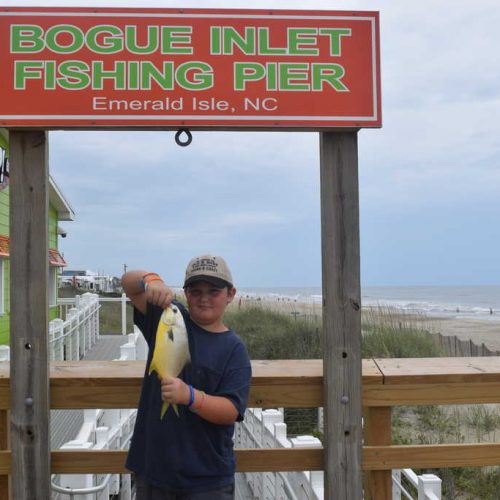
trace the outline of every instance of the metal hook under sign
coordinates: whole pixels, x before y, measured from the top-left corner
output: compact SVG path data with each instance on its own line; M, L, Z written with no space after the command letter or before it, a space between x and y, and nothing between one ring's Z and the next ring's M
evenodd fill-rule
M190 131L186 128L181 128L176 132L175 137L175 141L178 145L182 147L186 147L189 146L192 141L192 135ZM184 132L188 138L184 141L181 141L180 137Z

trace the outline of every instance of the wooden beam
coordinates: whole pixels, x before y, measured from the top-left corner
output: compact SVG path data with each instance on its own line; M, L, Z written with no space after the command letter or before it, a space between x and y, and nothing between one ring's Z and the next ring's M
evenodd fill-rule
M85 408L137 408L144 370L144 361L115 361L111 363L104 361L55 361L50 364L51 409ZM301 408L322 406L323 368L323 360L280 360L266 361L252 360L253 375L248 407L294 407ZM9 370L9 362L0 362L0 409L8 409L10 405L9 393L10 389ZM382 383L383 377L376 368L372 360L363 360L363 383L368 387Z
M235 450L238 472L263 472L286 471L323 470L323 449L312 448L296 449L284 448L282 449L239 449ZM129 473L125 466L126 457L128 452L123 450L81 450L77 451L71 450L58 450L51 453L52 474L75 474L84 473L93 474L116 473ZM7 451L0 451L0 474L11 474L11 453Z
M481 443L475 444L404 445L392 446L364 446L362 463L364 471L386 471L403 468L447 468L497 466L500 461L500 443ZM237 472L267 472L284 471L323 470L324 462L324 454L322 449L236 449ZM125 462L127 451L119 450L59 450L51 452L52 473L64 474L83 473L126 473ZM12 474L11 451L0 451L0 475Z
M364 407L380 407L414 405L481 404L500 403L500 357L484 357L480 358L461 358L461 364L454 358L432 358L432 367L420 359L390 359L392 370L384 366L385 373L378 369L372 359L362 360L362 399ZM110 362L94 361L59 361L51 363L50 379L51 409L85 408L133 408L137 407L145 362L136 361ZM250 395L250 407L259 407L259 402L264 402L263 407L319 407L323 405L322 360L275 360L271 361L252 361L253 377ZM10 409L10 389L9 362L0 362L0 410ZM392 377L391 371L397 369L401 375ZM384 360L385 364L389 365L389 360ZM421 382L416 385L412 380Z
M427 469L438 468L473 467L496 466L500 463L500 444L480 443L478 444L455 444L421 445L375 446L364 446L363 451L363 466L365 470L388 470L404 468L423 468Z
M10 339L11 353L10 376L12 471L11 481L13 498L17 500L32 500L50 497L50 457L48 339L48 187L48 148L46 131L11 131L10 136L10 319Z
M359 227L357 132L330 133L323 131L320 136L321 221L322 237L324 374L325 444L325 498L348 500L363 497L361 460L362 429L361 420L361 311Z
M392 439L392 428L391 407L380 407L378 408L365 408L364 415L364 445L391 445ZM392 472L389 470L377 470L375 471L367 471L365 474L365 489L364 500L392 500Z

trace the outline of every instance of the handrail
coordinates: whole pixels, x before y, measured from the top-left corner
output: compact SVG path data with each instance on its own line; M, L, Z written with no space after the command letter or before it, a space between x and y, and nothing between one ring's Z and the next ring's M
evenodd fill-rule
M61 493L68 495L72 498L76 495L82 495L87 494L98 493L104 490L108 484L113 474L109 473L103 479L100 484L92 487L82 488L75 488L63 487L57 484L53 481L51 481L51 489L56 492ZM121 447L122 450L127 449L133 433L129 433L122 446Z
M108 484L110 479L113 474L107 474L103 480L99 485L91 487L83 488L75 488L63 487L51 481L51 489L56 492L65 494L70 496L71 498L75 495L80 495L87 494L98 493L104 490Z
M127 331L127 320L126 307L130 300L126 295L127 294L122 293L121 297L105 297L101 295L98 295L99 304L102 302L110 303L114 302L121 303L121 331L122 335L126 335ZM57 301L57 306L64 306L68 307L76 303L78 295L74 297L58 298Z

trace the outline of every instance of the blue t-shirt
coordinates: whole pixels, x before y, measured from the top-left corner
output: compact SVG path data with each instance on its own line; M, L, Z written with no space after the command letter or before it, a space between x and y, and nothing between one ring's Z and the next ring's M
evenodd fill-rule
M155 343L157 325L163 311L160 307L148 304L146 316L134 308L134 322L141 330L149 346L149 352L136 421L126 467L156 486L165 486L180 492L208 491L234 483L235 462L233 444L234 425L219 425L210 423L191 411L185 405L178 405L179 418L170 406L163 419L159 419L162 403L160 382L156 372L148 373ZM242 420L246 408L251 378L251 366L246 348L237 335L231 330L221 333L208 332L194 323L183 305L175 302L183 314L188 334L191 363L186 366L180 376L187 383L209 395L223 396L231 400L239 413L238 420Z

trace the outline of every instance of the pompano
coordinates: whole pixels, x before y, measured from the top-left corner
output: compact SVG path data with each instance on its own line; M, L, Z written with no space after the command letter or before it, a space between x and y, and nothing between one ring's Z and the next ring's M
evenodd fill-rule
M181 311L176 305L169 305L163 312L159 321L156 335L155 346L151 363L149 369L149 374L156 371L160 379L167 377L178 377L184 367L190 360L189 346L187 332ZM163 418L171 403L163 402L160 418ZM179 416L178 408L176 404L172 404L177 416Z

